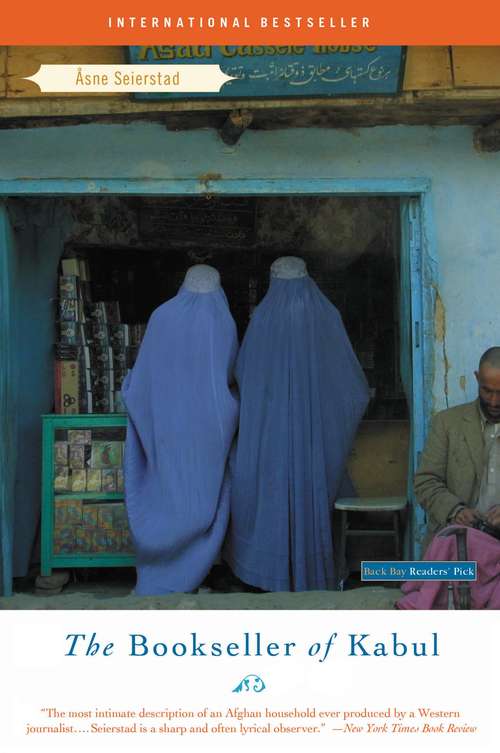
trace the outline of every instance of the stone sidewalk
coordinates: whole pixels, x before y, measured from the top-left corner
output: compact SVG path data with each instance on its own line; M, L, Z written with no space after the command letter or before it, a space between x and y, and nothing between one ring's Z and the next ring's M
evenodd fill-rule
M60 594L53 596L40 596L29 593L17 593L9 598L0 598L0 610L170 610L362 610L393 609L395 601L401 596L400 588L372 587L362 587L342 592L334 591L320 591L296 593L226 593L202 592L195 594L175 594L158 597L138 597L122 590L106 588L96 589L81 584L72 586Z

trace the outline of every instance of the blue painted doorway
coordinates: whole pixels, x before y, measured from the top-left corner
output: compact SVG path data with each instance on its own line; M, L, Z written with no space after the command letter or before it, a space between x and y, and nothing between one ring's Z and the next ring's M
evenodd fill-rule
M155 186L150 181L98 180L88 184L85 180L39 181L32 179L28 181L3 182L0 187L7 195L58 196L97 194L167 196L201 194L250 195L266 196L275 195L386 196L399 197L401 209L401 306L407 333L406 344L401 349L402 361L411 375L409 398L411 406L412 446L410 467L415 466L424 441L430 403L425 386L432 371L432 343L430 322L433 313L432 287L424 283L424 269L429 266L425 258L432 255L429 251L429 234L422 231L429 221L429 183L424 180L328 180L322 179L286 180L218 180L201 185L196 181L161 181ZM0 443L0 485L1 579L3 595L11 594L13 524L16 432L23 405L17 406L15 371L18 367L15 357L15 308L18 304L13 284L16 259L15 238L4 203L0 219L0 305L1 309L0 338L2 361L0 368L0 416L2 437ZM405 556L418 556L420 535L425 522L420 510L412 506Z

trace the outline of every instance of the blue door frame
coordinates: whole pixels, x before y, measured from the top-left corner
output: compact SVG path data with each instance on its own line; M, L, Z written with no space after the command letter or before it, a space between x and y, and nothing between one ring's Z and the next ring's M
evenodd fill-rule
M402 197L400 210L401 230L400 332L401 336L400 356L402 377L410 409L411 421L410 448L408 470L408 496L410 503L410 514L405 543L405 556L418 558L421 554L421 544L425 535L426 521L423 509L416 504L413 489L413 472L418 467L431 409L431 371L433 322L430 313L435 305L433 300L435 265L431 263L432 256L426 252L424 245L423 216L426 201L419 197ZM426 228L430 234L431 227L429 221Z
M80 195L168 196L179 195L257 195L399 196L408 209L409 226L402 239L409 238L409 243L403 242L402 253L409 255L412 327L412 423L414 464L423 447L427 424L430 416L433 363L432 341L434 296L436 278L430 184L428 179L245 179L223 179L207 175L205 180L183 179L158 180L136 179L34 179L0 180L0 198L12 196L62 197ZM12 376L14 339L12 309L14 302L11 294L9 265L12 261L10 250L10 228L5 206L0 204L0 416L0 539L0 582L4 596L12 594L12 516L15 464L7 456L9 445L14 448L17 403L15 381ZM423 511L412 505L411 528L412 532L408 556L419 556L422 531L425 524Z
M14 503L14 490L17 437L16 439L17 420L17 383L13 353L13 344L15 340L14 328L15 324L13 288L13 266L15 262L13 235L5 202L0 197L0 590L0 594L10 595L12 586L13 540Z

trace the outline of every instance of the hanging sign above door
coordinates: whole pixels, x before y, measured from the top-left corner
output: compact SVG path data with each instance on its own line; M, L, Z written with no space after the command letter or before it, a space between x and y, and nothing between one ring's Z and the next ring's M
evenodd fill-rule
M238 46L234 45L216 46L203 45L199 46L129 46L130 63L148 65L219 64L222 72L236 78L224 84L219 92L205 94L185 92L167 93L136 93L136 97L142 99L234 98L327 97L378 95L394 95L400 92L404 70L405 48L398 46Z

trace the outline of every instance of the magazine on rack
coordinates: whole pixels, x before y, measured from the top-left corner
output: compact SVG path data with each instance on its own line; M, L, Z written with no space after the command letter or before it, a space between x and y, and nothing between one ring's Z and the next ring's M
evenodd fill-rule
M346 3L156 3L149 0L112 0L73 7L58 1L4 8L0 33L0 660L3 692L0 708L0 751L107 750L284 750L449 749L484 752L498 749L494 704L500 600L500 348L495 302L499 284L500 106L500 9L490 0L479 9L424 0L415 8L388 0Z

